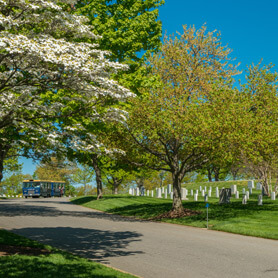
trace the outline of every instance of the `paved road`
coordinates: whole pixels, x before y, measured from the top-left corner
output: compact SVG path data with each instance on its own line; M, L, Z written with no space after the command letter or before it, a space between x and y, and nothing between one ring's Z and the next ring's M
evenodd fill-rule
M165 277L169 278L182 277L198 278L203 277L216 278L241 277L248 278L265 277L278 277L278 241L268 240L200 229L168 224L139 221L106 214L71 204L66 198L36 199L0 200L0 227L16 233L86 257L112 266L145 278Z

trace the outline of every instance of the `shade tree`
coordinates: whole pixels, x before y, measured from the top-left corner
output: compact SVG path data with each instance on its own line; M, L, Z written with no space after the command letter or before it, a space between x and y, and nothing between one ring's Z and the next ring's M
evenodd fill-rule
M141 98L131 100L132 107L122 139L126 138L130 142L126 147L126 152L130 153L128 157L133 157L134 163L153 169L169 171L172 175L173 193L173 212L183 212L181 196L181 182L186 173L202 168L207 162L212 153L222 151L222 144L229 141L228 134L234 126L237 113L236 107L237 103L233 103L237 93L231 87L231 77L237 73L236 67L231 62L229 56L231 50L221 44L220 35L214 32L206 32L206 26L197 31L194 27L184 26L184 32L179 36L166 37L160 52L149 57L148 64L151 73L148 78L154 79L153 86L143 91Z
M101 117L94 108L98 103L103 103L103 99L112 98L120 100L132 94L127 90L119 85L109 77L118 71L128 68L116 62L112 62L107 59L109 52L99 50L94 42L98 38L91 30L85 17L73 13L74 0L1 0L0 5L0 104L1 108L0 115L0 169L2 173L3 163L9 149L14 147L25 146L25 151L33 147L36 140L46 140L47 144L36 145L38 153L44 153L44 146L48 144L55 146L58 142L58 123L67 117L84 113L89 120L93 121ZM113 110L113 115L117 114L117 110Z

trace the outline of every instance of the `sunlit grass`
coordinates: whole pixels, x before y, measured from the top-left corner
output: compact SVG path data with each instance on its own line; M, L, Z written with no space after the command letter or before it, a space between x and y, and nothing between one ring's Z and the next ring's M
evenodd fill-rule
M209 198L209 228L215 230L273 239L278 239L278 201L272 201L268 198L264 197L263 202L263 206L258 206L257 199L260 192L255 190L248 201L247 205L242 205L242 194L239 199L231 198L231 204L219 205L218 198ZM140 197L124 195L112 196L109 195L100 200L96 200L95 196L80 197L72 200L72 202L90 208L110 213L115 214L143 219L149 219L168 211L172 208L172 200L168 199L160 199L148 197ZM207 224L207 215L205 205L204 198L199 196L199 202L194 202L192 196L189 196L189 200L183 202L184 207L193 210L200 211L201 214L189 217L174 219L164 219L161 221L172 223L197 227L205 228Z

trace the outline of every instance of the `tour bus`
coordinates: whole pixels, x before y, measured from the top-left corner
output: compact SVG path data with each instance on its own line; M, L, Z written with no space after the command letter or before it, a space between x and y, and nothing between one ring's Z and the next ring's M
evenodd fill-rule
M61 197L64 195L65 191L65 183L64 181L60 181L40 180L24 180L23 183L23 195L25 198L29 197L33 197L33 198L42 196L43 197L50 197L54 196Z

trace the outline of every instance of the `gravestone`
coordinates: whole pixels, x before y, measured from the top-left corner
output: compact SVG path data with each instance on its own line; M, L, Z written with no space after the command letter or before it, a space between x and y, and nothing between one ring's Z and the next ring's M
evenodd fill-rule
M173 199L173 192L170 192L170 198Z
M236 191L235 194L235 198L238 199L239 199L239 191Z
M162 194L166 193L165 192L165 190L163 186L162 188Z
M198 194L194 194L194 201L198 201Z
M18 198L18 195L16 195L16 198Z
M246 191L245 195L246 195L247 200L249 200L249 191Z
M157 191L156 197L158 198L162 198L161 189L162 188L158 188Z
M237 190L237 185L231 185L231 194L235 194Z
M271 192L271 200L275 200L276 198L276 192Z
M220 188L219 200L219 204L226 204L230 203L231 191L231 189L229 188L222 188L221 190Z
M151 193L151 197L154 197L154 191L152 189Z
M164 194L165 199L167 199L168 195L167 197L168 193L167 195L167 189L165 189Z
M208 190L208 197L211 197L211 190Z
M129 191L129 195L132 195L132 189L130 187Z
M202 190L202 186L199 186L200 193Z
M140 196L140 191L138 187L136 189L136 196Z
M210 186L209 190L212 192L212 187Z
M219 190L217 186L216 189L216 198L219 198Z
M245 195L243 195L242 204L246 205L247 203L247 196Z
M206 193L207 191L207 187L205 185L204 190Z
M263 205L263 196L262 195L258 195L258 205Z
M199 192L197 188L195 194L197 194L197 196Z
M132 188L132 193L133 197L135 194L135 190L136 189Z
M172 192L171 188L171 184L168 184L167 188L167 192L170 193Z
M254 186L254 181L252 180L250 181L248 181L248 188L252 188L253 190Z
M182 200L187 200L186 191L186 189L185 188L181 188L181 196Z
M203 198L205 195L205 190L201 190L203 191L201 193Z
M149 198L149 195L150 191L148 189L147 191L147 195Z
M208 194L205 194L204 198L204 202L208 202Z
M242 190L242 194L245 194L246 190L244 187Z
M185 191L186 197L188 195L188 191L185 187Z
M262 190L262 185L259 181L256 186L256 190Z
M193 196L194 195L193 190L192 188L191 190L190 193L191 191L191 196Z

